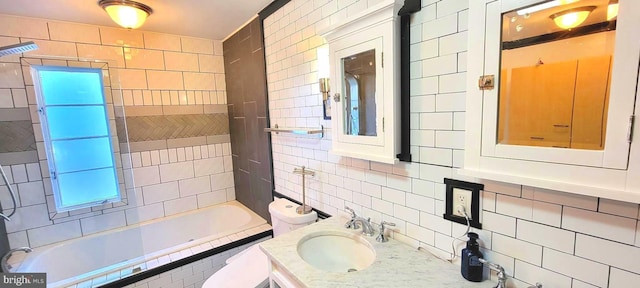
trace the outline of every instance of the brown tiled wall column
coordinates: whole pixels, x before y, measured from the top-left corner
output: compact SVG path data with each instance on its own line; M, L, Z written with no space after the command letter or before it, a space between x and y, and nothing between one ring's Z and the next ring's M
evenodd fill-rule
M268 134L263 131L267 126L267 105L265 63L263 47L263 34L260 20L257 18L223 43L223 50L226 75L227 101L229 108L230 128L236 195L236 199L269 221L268 205L272 200L272 180L271 159Z

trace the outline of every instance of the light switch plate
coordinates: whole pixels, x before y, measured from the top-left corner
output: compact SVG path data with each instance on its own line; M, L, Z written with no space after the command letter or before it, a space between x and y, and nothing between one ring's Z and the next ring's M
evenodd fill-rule
M480 221L480 191L484 189L484 185L482 184L468 182L445 178L444 182L446 186L446 192L445 213L443 216L445 219L465 225L467 225L467 220L471 226L479 229L483 228ZM460 206L465 207L463 212ZM467 215L465 216L465 211Z

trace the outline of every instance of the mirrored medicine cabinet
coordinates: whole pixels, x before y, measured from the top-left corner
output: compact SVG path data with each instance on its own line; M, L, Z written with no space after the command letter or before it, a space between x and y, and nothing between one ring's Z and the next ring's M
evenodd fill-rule
M385 0L371 6L365 10L354 14L338 21L318 32L328 41L329 55L331 98L332 146L330 153L338 155L392 164L398 161L396 157L399 151L399 96L399 33L398 12L404 1L394 0Z
M469 29L467 121L464 169L459 172L465 175L575 193L640 203L640 172L637 144L632 140L637 90L640 46L640 2L631 0L561 0L551 1L529 0L470 1Z

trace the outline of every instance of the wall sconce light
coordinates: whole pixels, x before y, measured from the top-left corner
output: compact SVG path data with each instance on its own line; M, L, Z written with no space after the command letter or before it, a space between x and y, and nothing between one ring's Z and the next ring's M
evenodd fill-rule
M131 29L135 29L141 27L146 20L147 17L153 13L152 8L144 4L129 0L99 0L98 5L106 11L113 21L124 28Z
M618 9L619 3L618 5L618 0L610 0L607 9L607 21L610 21L617 17L618 13Z
M570 29L576 27L584 22L590 14L597 6L585 6L562 11L554 14L550 16L557 26L563 29Z
M319 81L320 92L322 93L323 97L323 101L328 99L329 97L330 89L329 78L320 78Z
M331 107L331 102L329 94L330 93L329 68L329 51L327 45L317 48L318 77L319 79L319 91L321 92L324 111L324 119L328 120L331 119L330 113Z
M322 46L317 49L318 73L320 91L323 96L323 101L329 98L330 87L329 82L329 52L327 46Z

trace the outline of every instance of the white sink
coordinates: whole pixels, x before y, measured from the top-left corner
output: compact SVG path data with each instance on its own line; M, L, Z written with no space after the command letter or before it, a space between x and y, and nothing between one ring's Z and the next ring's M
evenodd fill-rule
M316 268L326 271L333 272L353 272L363 270L370 266L375 261L375 252L368 242L359 235L350 233L327 232L311 233L299 241L297 251L300 256L303 260Z

